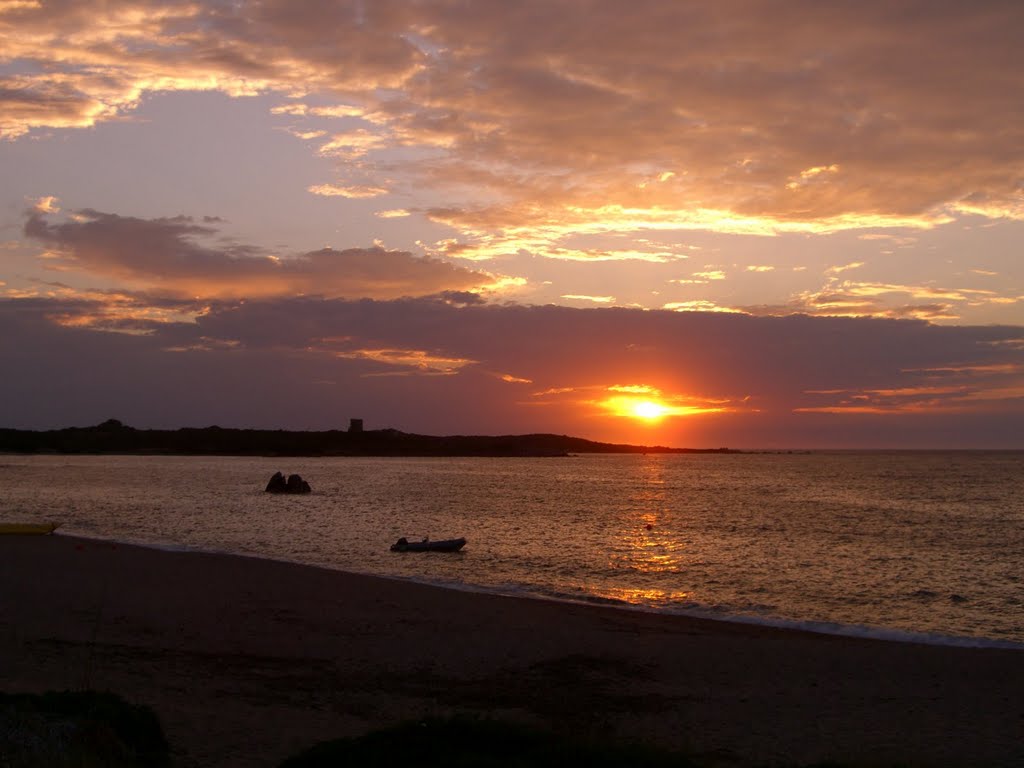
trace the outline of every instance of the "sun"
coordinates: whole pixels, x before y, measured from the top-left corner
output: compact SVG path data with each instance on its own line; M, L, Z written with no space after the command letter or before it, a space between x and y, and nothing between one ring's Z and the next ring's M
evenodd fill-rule
M630 406L630 413L633 417L649 421L655 421L661 419L670 412L670 408L660 403L650 400L639 400L633 402Z
M658 422L667 416L675 415L679 409L651 396L645 398L625 395L609 397L600 403L604 408L615 415L653 424Z
M608 388L611 392L621 393L591 403L598 406L604 411L618 417L623 417L654 425L669 417L686 417L704 414L727 412L726 401L687 402L685 398L677 395L663 399L660 391L650 386L632 385L628 386L616 385Z

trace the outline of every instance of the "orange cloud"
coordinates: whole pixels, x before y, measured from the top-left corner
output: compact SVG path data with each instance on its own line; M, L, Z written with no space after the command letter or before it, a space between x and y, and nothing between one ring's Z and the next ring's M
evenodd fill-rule
M746 311L742 309L722 306L707 300L690 300L692 301L670 302L663 305L662 309L678 312L705 312L742 314Z
M916 369L906 369L906 373L938 374L951 382L947 384L908 385L884 388L868 388L849 390L808 390L805 394L833 401L826 404L802 406L794 409L794 413L824 413L853 415L866 413L895 415L904 414L967 413L974 411L988 410L995 404L1024 399L1024 385L1018 383L1023 366L1019 364L995 364L989 365L954 366Z
M5 290L4 295L6 299L39 300L53 303L55 308L47 313L48 319L59 326L133 335L152 335L162 326L183 323L191 323L210 310L209 304L148 296L121 291L81 290L59 283L44 283L36 281L30 288ZM234 341L224 340L221 345L231 345ZM6 285L0 280L0 286Z
M348 359L367 360L402 370L364 374L369 376L392 375L453 375L466 366L477 362L466 358L451 357L416 349L354 349L356 350L334 352L335 356Z
M508 374L500 374L500 379L508 383L531 384L532 380L524 378L518 377Z
M615 297L611 296L593 296L574 294L565 294L560 297L569 300L584 301L599 304L610 304L615 302Z
M768 234L898 226L928 228L962 215L1022 220L1020 124L1016 102L1005 95L1020 90L1024 73L1006 63L1015 59L1024 11L1016 4L950 6L924 23L883 3L842 6L801 3L798 23L763 1L743 0L728 7L671 5L624 19L617 4L585 0L571 12L545 0L478 5L471 14L443 1L402 5L348 2L298 7L284 0L226 5L199 2L45 3L12 0L0 7L0 49L10 68L0 81L0 135L15 139L35 130L87 127L128 114L149 94L172 91L217 91L238 97L273 91L291 100L274 110L285 118L357 120L352 129L332 134L322 153L372 162L397 147L421 151L404 168L407 189L426 183L470 184L464 202L500 195L507 201L493 215L512 229L531 226L531 208L552 210L557 224L644 232L658 227ZM316 107L313 95L336 103Z
M388 194L388 190L380 187L362 186L343 186L331 184L322 184L308 187L308 191L315 195L324 196L339 196L352 199L363 199L376 197Z

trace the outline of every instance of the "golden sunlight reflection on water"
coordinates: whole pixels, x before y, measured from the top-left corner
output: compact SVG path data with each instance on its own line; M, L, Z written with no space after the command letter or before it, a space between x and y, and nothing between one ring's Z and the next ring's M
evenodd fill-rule
M829 622L1024 641L1024 575L1024 452L850 453L791 455L623 455L533 459L290 458L79 456L3 456L6 512L26 521L62 518L64 532L137 542L248 554L461 587L576 600L619 601L660 610L692 610L751 618ZM456 555L401 555L388 550L398 537L467 538L466 548ZM276 470L299 471L314 488L309 496L284 498L262 493L268 477Z
M624 588L604 588L597 592L597 596L609 600L620 601L629 604L654 607L668 605L674 603L683 603L690 602L690 593L683 591L669 591L657 589Z
M621 511L616 545L610 550L608 563L609 567L626 569L642 574L681 573L684 567L683 554L685 542L680 539L680 534L685 528L685 521L677 520L672 511L672 506L667 499L665 474L666 464L664 455L646 456L637 468L638 477L633 493L634 503ZM664 600L679 592L636 587L619 587L617 591L635 596L628 602L635 602L637 597L650 593L650 599ZM654 598L652 593L660 593L660 597ZM689 592L681 592L684 597Z

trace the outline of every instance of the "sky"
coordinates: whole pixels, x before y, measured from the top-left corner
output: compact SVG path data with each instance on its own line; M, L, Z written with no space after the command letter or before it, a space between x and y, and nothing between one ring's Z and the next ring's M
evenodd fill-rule
M563 434L646 445L752 448L1024 448L1024 4L1010 1L650 0L366 0L190 2L0 0L0 427L50 429L118 419L137 428L222 427L345 429L350 421L426 434Z

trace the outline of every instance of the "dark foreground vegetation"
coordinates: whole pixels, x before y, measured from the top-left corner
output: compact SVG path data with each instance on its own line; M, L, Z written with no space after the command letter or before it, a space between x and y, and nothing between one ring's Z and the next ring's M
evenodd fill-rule
M433 436L410 434L392 429L357 431L302 431L231 429L216 426L173 430L137 430L112 419L96 426L44 431L0 429L0 453L106 454L304 456L564 456L576 453L732 453L731 449L690 449L602 443L563 435L543 434L496 436Z
M424 720L373 732L357 738L327 741L284 761L279 768L316 768L405 766L419 768L559 768L563 766L586 766L590 768L685 768L695 765L684 756L640 747L590 743L552 734L538 729L491 720L455 718Z
M149 708L131 704L114 694L91 691L64 691L39 694L0 694L0 765L5 768L163 768L170 765L168 747L158 718Z
M370 732L360 737L325 741L283 761L278 768L381 768L398 765L410 768L547 768L576 765L594 768L697 768L705 763L683 754L639 746L587 741L527 726L486 719L457 717L421 720ZM171 768L171 752L156 715L147 707L131 704L114 694L92 691L66 691L37 694L0 694L0 767L15 768ZM818 764L817 768L843 768L837 764Z

